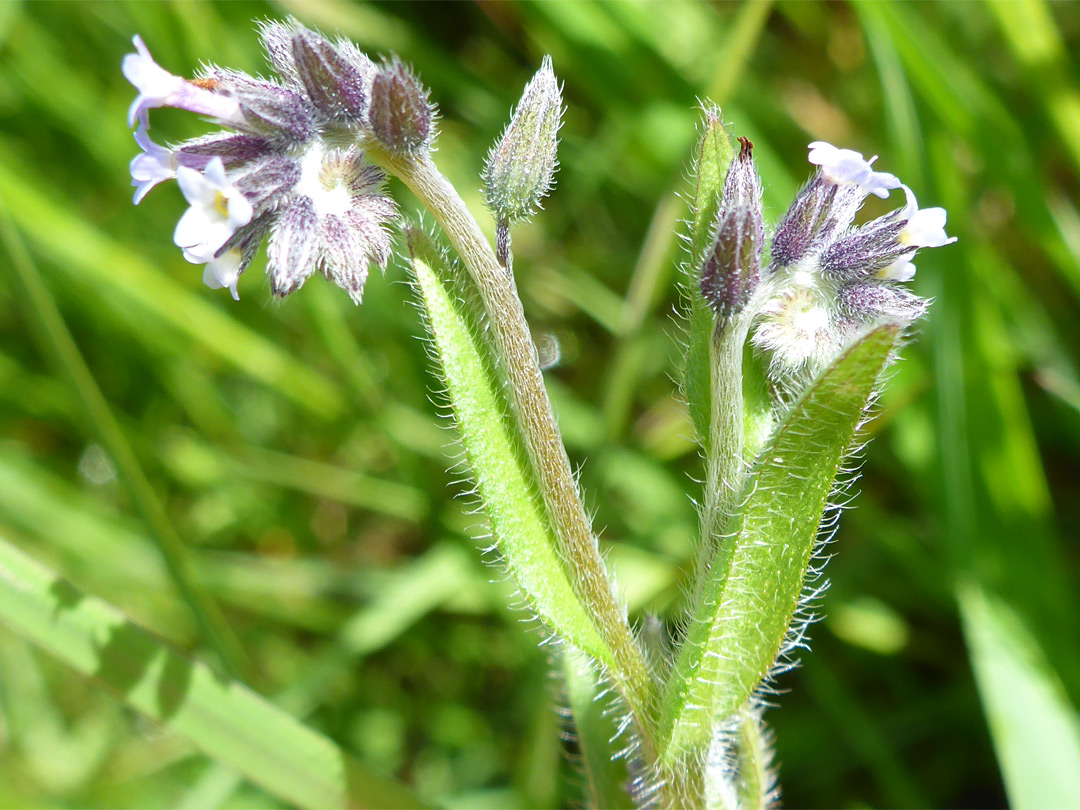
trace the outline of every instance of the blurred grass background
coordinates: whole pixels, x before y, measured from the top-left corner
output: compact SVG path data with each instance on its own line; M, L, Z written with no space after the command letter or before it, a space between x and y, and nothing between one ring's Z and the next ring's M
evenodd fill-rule
M696 527L692 502L701 468L672 380L678 373L678 228L700 97L718 101L736 132L754 140L769 213L777 218L808 171L805 144L819 138L875 155L914 189L923 205L946 205L956 246L920 255L915 290L937 300L884 397L855 507L842 520L828 571L833 583L803 667L785 676L772 713L785 804L794 807L1039 807L1034 774L1075 764L1080 671L1077 595L1080 516L1080 318L1080 92L1077 81L1080 7L1072 3L603 3L341 4L317 0L279 3L0 3L0 533L180 648L212 658L159 553L160 527L120 479L136 464L243 647L248 682L376 769L403 778L428 799L468 807L560 806L575 801L575 780L561 753L553 687L537 633L504 607L508 590L480 560L447 458L452 437L436 422L432 379L401 266L370 280L360 309L319 278L281 305L271 301L259 263L240 280L240 303L206 289L170 241L183 199L169 184L132 208L127 163L137 150L123 120L133 94L118 67L136 31L168 70L189 75L201 59L255 72L263 69L252 20L294 14L305 24L350 37L372 53L396 52L417 68L443 110L436 160L478 214L481 161L543 53L551 53L568 101L557 189L539 218L513 235L519 285L534 331L561 356L547 375L567 442L635 616L673 609ZM280 803L0 628L0 805L7 807L280 807ZM15 278L19 261L39 273L104 397L64 370L62 345ZM177 140L206 130L193 116L163 110L154 114L154 137ZM111 419L132 448L126 461L109 442Z

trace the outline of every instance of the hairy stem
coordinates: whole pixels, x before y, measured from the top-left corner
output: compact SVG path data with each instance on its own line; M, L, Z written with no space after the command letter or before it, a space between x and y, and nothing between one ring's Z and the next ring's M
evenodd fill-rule
M709 571L717 560L727 522L737 504L743 488L746 466L744 455L744 420L742 363L744 346L752 318L745 311L718 325L710 346L711 404L709 433L710 440L706 463L706 476L701 521L701 539L695 571L695 602L700 597L703 584L709 579Z
M505 268L508 274L513 275L513 259L511 247L511 239L509 222L504 219L500 219L496 225L496 251L497 259L501 265Z
M458 193L427 155L395 156L373 144L366 144L366 156L402 180L435 218L471 274L481 294L503 370L508 377L511 400L563 558L579 598L588 606L621 671L611 673L636 717L646 747L652 749L653 686L643 656L634 639L624 611L616 599L579 493L545 388L537 354L511 277L502 266Z

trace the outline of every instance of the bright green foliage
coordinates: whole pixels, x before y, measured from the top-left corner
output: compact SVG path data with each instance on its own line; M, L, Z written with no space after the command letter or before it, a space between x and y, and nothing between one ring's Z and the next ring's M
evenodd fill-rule
M776 798L775 775L771 769L771 748L759 710L744 712L734 735L736 796L740 810L764 810L772 805Z
M711 740L714 718L726 718L738 710L760 685L777 662L806 585L807 568L818 540L819 525L839 470L884 369L895 350L899 327L878 327L852 345L809 386L780 423L748 481L745 502L729 528L731 539L714 562L666 692L661 723L667 759L705 748Z
M0 538L0 618L6 626L50 652L81 673L99 681L131 705L185 737L209 755L236 768L270 792L301 807L418 807L418 802L405 789L368 771L325 737L305 727L239 683L177 653L103 601L84 594Z
M1060 680L1049 674L1052 670L1020 617L999 600L969 583L960 588L958 596L976 679L987 711L987 718L998 745L1003 774L1012 805L1019 810L1037 810L1050 807L1072 808L1080 806L1080 771L1075 766L1080 760L1080 720L1072 710Z
M525 470L504 422L505 407L485 366L484 351L478 344L462 306L446 287L445 270L441 276L415 252L411 263L418 291L433 339L433 343L470 470L476 478L477 492L509 573L522 592L528 606L548 626L607 665L613 660L597 633L592 620L574 594Z
M578 764L583 784L585 806L615 810L629 810L634 806L630 796L631 778L626 754L613 759L612 753L628 742L618 731L617 720L611 706L612 695L598 677L594 667L584 655L568 647L561 657L561 674L564 680L571 727L579 754Z

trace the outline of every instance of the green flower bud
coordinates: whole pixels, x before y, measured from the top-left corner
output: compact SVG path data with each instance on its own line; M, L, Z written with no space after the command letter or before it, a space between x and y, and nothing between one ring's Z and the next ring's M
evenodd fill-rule
M500 221L511 222L529 217L539 209L539 202L551 191L557 160L557 134L561 124L563 110L560 87L552 68L551 57L545 57L541 67L527 86L502 136L490 152L483 172L484 190L487 205Z

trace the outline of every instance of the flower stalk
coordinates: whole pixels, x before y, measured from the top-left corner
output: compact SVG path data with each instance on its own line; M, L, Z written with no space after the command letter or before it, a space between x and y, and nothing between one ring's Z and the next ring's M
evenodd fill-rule
M507 377L511 400L562 555L580 599L592 610L601 634L614 653L620 670L611 673L641 726L643 741L648 745L654 697L652 683L643 656L633 636L625 612L616 599L588 517L583 506L543 380L538 357L512 278L502 267L464 201L427 154L394 154L369 141L363 145L368 158L403 182L433 216L470 273L480 293L502 367Z

